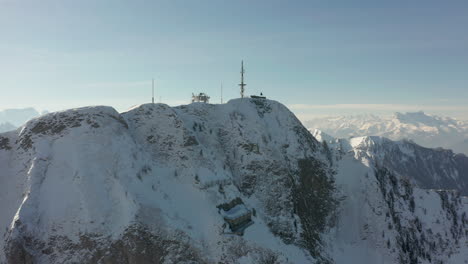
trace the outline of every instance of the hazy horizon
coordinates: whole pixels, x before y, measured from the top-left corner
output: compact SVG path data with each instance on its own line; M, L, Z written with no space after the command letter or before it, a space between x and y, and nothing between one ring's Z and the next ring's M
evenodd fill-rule
M468 122L468 118L464 115L456 116L458 115L443 114L447 111L430 111L418 110L420 106L376 105L295 105L284 105L287 107L303 122L311 121L315 119L339 117L344 116L348 117L355 116L375 116L383 118L388 118L392 116L396 113L411 113L422 112L428 115L446 118L453 118L462 121ZM83 105L74 107L59 109L41 109L31 106L27 107L9 108L4 108L0 107L0 124L3 122L1 116L5 111L33 109L39 113L37 114L42 114L59 111L65 111L69 109L94 106L106 106L101 104L97 104L93 105ZM118 112L122 113L143 104L147 104L148 102L124 108L115 108ZM179 104L168 104L173 107L189 104L191 102L182 102ZM313 109L313 113L308 112Z

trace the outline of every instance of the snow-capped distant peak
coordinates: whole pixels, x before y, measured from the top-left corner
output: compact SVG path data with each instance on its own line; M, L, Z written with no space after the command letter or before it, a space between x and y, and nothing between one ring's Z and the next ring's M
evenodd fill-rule
M388 117L379 117L371 115L351 116L345 116L322 118L315 119L305 122L308 128L312 131L316 129L323 131L333 137L340 138L345 138L365 136L380 136L395 140L410 139L419 144L426 147L437 147L452 148L468 138L468 123L448 117L441 117L424 113L421 111L412 113L396 113L392 116Z
M16 127L10 123L8 122L4 123L0 123L0 133L10 131L16 129Z
M22 125L29 120L33 118L37 117L41 115L36 109L32 108L24 108L22 109L8 109L0 111L0 124L3 123L9 123L14 126L18 127Z
M318 129L313 129L315 130L311 131L312 135L318 140L316 141L322 142L327 141L325 142L330 142L335 140L335 138Z

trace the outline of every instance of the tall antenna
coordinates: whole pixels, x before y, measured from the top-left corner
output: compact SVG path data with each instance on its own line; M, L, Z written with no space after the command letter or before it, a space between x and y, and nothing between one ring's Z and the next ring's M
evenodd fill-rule
M223 85L221 82L221 104L223 104Z
M241 98L245 98L244 97L245 86L248 85L244 83L244 74L245 72L243 64L243 60L242 59L241 66L241 84L238 85L241 87L241 92L240 90L241 96Z
M154 77L152 80L152 104L154 104Z

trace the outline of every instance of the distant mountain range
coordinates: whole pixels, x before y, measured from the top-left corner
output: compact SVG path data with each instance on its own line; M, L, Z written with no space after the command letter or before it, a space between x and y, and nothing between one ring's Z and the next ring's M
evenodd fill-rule
M448 117L442 117L426 114L423 112L401 113L396 113L390 117L381 117L373 115L341 116L314 119L304 122L306 126L312 131L318 129L336 138L345 138L365 136L380 136L395 140L409 139L420 145L433 148L440 147L452 149L456 152L468 154L468 122L458 120Z
M31 119L39 116L48 112L44 111L43 113L38 112L35 108L23 108L21 109L8 109L0 111L0 133L13 130L22 125Z
M6 122L8 123L0 123L0 133L3 132L11 131L12 130L16 129L16 127L12 125L13 124Z
M454 152L459 153L463 153L467 155L468 155L468 139L463 140L465 141L459 142L455 144L450 147L448 147L454 151Z

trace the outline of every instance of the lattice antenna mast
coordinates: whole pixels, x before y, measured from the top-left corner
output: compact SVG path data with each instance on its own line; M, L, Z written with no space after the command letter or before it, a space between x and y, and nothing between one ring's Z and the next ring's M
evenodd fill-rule
M152 80L152 104L154 104L154 77Z
M243 64L243 60L242 59L241 66L241 84L239 84L239 85L241 89L240 94L241 92L241 98L245 98L244 97L245 86L248 85L244 83L244 74L245 72Z
M221 104L223 104L223 85L221 82Z

